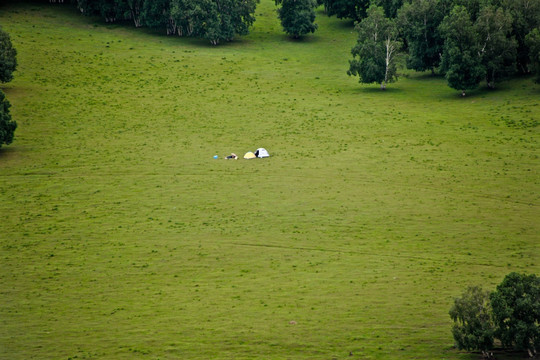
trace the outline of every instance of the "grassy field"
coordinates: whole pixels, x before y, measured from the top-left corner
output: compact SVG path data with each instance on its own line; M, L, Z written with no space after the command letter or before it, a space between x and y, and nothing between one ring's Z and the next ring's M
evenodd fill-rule
M482 88L462 99L439 78L408 72L385 92L347 76L349 52L356 38L350 23L318 14L319 31L302 41L290 41L282 32L271 0L262 0L251 35L217 48L199 40L174 38L124 25L110 25L82 16L69 6L16 2L0 4L0 25L9 32L18 51L19 67L14 81L1 86L13 106L12 115L19 125L14 144L0 148L0 359L478 359L478 355L454 350L448 309L468 284L493 289L509 271L540 273L539 149L540 87L527 78L502 83L493 93ZM272 156L266 160L223 160L231 152L242 154L264 146Z

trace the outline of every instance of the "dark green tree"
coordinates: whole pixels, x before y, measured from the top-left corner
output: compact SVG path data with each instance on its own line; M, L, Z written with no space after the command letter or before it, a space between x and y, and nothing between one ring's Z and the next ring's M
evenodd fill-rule
M482 63L485 69L486 75L486 81L489 88L495 88L495 82L512 74L515 72L516 50L517 45L515 39L511 36L512 26L512 19L509 13L501 8L496 8L493 6L489 5L483 7L479 13L475 24L475 28L480 40Z
M370 4L370 0L323 0L324 7L326 12L328 16L336 15L337 18L344 19L351 19L355 21L359 21L366 16L366 12Z
M470 351L474 350L487 351L493 347L494 335L494 326L491 317L489 298L489 292L483 290L477 286L473 287L471 286L463 293L461 298L454 299L454 304L448 313L454 322L452 332L457 348Z
M481 49L479 45L478 35L474 27L469 14L466 8L462 6L455 6L447 17L446 16L439 28L444 39L443 55L442 57L441 68L444 73L450 87L462 91L462 96L465 96L465 91L471 89L476 89L485 75L485 69L482 64Z
M376 3L377 5L382 7L384 10L386 17L391 18L395 18L397 15L398 10L403 6L404 0L377 0Z
M146 26L152 28L165 28L168 35L172 35L176 33L177 28L174 20L171 15L171 0L154 0L152 1L145 1L142 8L141 15L142 23Z
M16 69L17 65L17 61L16 57L17 53L15 48L13 46L9 34L0 28L0 82L10 82L13 78L13 73Z
M448 1L432 0L414 0L410 3L406 3L398 12L398 21L400 30L408 46L407 67L418 71L423 71L430 70L435 74L435 69L439 67L444 44L444 40L438 28L444 18L449 12Z
M466 8L469 14L472 21L475 22L482 8L483 7L490 4L491 0L451 0L452 6L453 7L457 5L462 6Z
M367 17L360 22L356 27L358 34L358 40L356 45L352 49L353 60L349 61L350 67L347 73L354 76L358 75L360 83L380 83L383 90L386 88L386 84L397 79L396 57L401 45L397 38L397 29L393 20L385 17L383 8L373 5L367 10Z
M507 275L502 282L490 296L493 313L493 317L496 327L495 335L501 342L503 346L528 351L531 356L536 355L537 350L540 349L540 278L535 275L518 274L514 272Z
M10 106L11 106L9 102L6 98L4 93L0 89L0 147L4 144L9 145L13 140L15 130L17 126L16 122L11 120L11 116L9 110Z
M241 1L231 0L173 0L171 8L171 18L175 21L179 35L195 36L207 39L214 45L216 45L223 41L231 41L238 35L245 35L249 32L249 28L255 20L254 14L258 0L245 0Z
M125 19L126 13L129 14L127 5L126 0L76 0L77 7L78 7L82 14L89 16L100 16L107 22L113 22L120 19Z
M222 41L231 41L238 35L245 35L255 20L254 13L258 0L127 0L75 0L82 14L103 16L107 21L113 21L118 18L133 20L136 27L145 26L158 28L159 27L165 28L168 34L177 34L181 36L193 36L208 39L212 44L216 45Z
M127 5L126 0L100 0L96 2L98 10L100 16L105 19L106 22L114 22L118 20L124 19L127 11Z
M298 38L309 33L314 33L318 26L314 23L316 15L315 14L315 9L317 6L316 0L275 0L276 5L281 5L278 9L278 15L285 33L294 38Z
M529 67L531 63L529 46L527 45L526 36L534 29L540 26L540 0L492 0L495 4L503 7L504 9L509 11L512 17L512 34L515 38L517 42L517 68L520 73L526 74L530 72L530 68Z
M125 0L127 4L128 11L125 12L126 18L132 19L134 23L135 27L141 27L142 25L141 13L144 6L145 0L129 0ZM146 0L147 1L155 1L153 0Z
M199 24L198 18L201 12L196 5L196 3L190 0L171 0L170 9L170 15L179 36L194 36L195 28L195 23Z
M540 84L540 28L533 29L527 36L526 41L527 45L530 51L530 58L532 71L536 74L535 82Z

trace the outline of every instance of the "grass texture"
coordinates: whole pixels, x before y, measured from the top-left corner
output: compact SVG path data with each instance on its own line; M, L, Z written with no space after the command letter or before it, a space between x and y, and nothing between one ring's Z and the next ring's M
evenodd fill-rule
M201 40L176 38L124 24L112 25L81 15L71 6L18 2L0 4L0 22L18 50L19 67L14 81L1 86L13 106L12 115L19 125L14 143L0 149L0 359L475 359L479 356L454 350L448 309L468 284L493 289L510 271L540 273L538 125L540 118L540 87L527 78L502 83L496 91L476 90L463 99L440 78L404 71L400 80L382 93L377 85L362 85L345 73L356 36L350 23L318 14L319 31L299 42L283 35L272 0L261 0L252 34L216 48ZM231 152L242 154L263 146L272 154L269 159L223 160Z

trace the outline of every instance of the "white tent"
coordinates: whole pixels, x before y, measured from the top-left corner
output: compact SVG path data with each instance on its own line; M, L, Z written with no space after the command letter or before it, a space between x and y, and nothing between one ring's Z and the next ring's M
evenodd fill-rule
M270 156L267 150L263 148L259 148L255 151L255 155L259 158L265 158Z

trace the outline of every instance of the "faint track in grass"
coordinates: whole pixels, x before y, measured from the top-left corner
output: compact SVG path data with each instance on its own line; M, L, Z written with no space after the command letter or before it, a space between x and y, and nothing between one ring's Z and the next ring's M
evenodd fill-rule
M299 247L290 247L277 245L261 244L237 243L232 243L230 244L238 246L257 247L270 248L277 249L290 250L313 251L337 253L343 253L365 255L373 257L398 258L427 261L434 262L439 262L442 260L439 258L436 259L432 258L411 255L395 254L379 254L371 252L365 252L350 250L326 249L319 248ZM491 263L484 263L480 262L466 261L458 259L455 259L454 262L467 265L472 265L492 267L505 267L505 264L498 265Z

